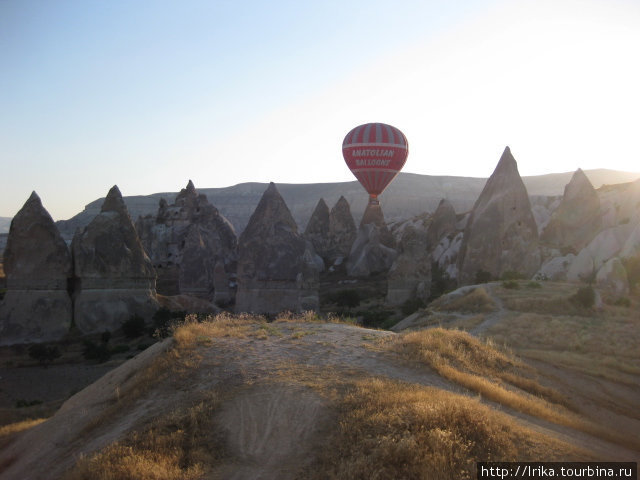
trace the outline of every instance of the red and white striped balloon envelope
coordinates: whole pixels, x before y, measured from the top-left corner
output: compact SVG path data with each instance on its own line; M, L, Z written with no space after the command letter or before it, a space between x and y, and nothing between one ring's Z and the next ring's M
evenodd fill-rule
M354 128L345 137L342 147L343 156L348 167L370 195L370 202L377 203L377 198L395 177L403 167L408 155L408 143L406 137L398 128L382 123L368 123Z

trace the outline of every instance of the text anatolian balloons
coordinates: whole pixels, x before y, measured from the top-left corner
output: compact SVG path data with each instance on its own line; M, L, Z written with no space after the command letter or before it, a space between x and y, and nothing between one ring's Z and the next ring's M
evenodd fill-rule
M370 195L370 203L378 204L377 198L400 171L405 164L408 154L408 142L403 133L395 127L381 123L368 123L352 129L345 137L342 148L343 155L348 167Z

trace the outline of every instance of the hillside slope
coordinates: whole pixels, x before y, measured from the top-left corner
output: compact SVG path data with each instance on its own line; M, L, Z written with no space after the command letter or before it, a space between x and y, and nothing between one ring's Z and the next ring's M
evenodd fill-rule
M622 439L574 413L545 387L540 386L541 399L525 391L536 384L536 370L490 346L454 332L435 333L452 345L463 345L469 350L457 359L447 359L448 372L424 364L414 347L428 338L404 335L335 323L320 323L309 318L281 318L270 324L259 319L220 316L207 323L192 323L178 329L172 339L161 341L70 398L50 420L2 440L7 444L0 453L0 479L159 478L369 478L373 472L382 472L389 478L417 476L426 469L461 478L472 478L475 460L615 460L639 459L640 453L621 446ZM475 376L458 362L468 354L479 355L495 366L482 372L492 389L510 392L510 400L480 400L475 389L451 378L450 371ZM531 383L499 380L496 368L532 378ZM447 357L443 343L440 358Z

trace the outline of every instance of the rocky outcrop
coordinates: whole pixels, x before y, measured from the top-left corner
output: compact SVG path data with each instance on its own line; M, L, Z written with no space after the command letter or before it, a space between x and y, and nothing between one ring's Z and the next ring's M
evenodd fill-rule
M465 231L459 258L459 283L462 285L474 283L478 272L485 271L497 279L506 271L513 271L531 277L540 267L540 257L537 226L532 214L530 201L525 187L519 174L516 161L507 146L492 176L488 180L480 196L474 206Z
M304 233L304 237L311 242L316 253L325 260L329 255L331 250L330 231L330 214L329 209L322 197L318 202L315 209L308 222Z
M235 284L237 253L237 238L234 228L207 199L206 195L199 195L190 179L186 188L181 190L172 205L161 198L157 215L138 218L136 227L140 234L141 240L158 275L157 286L158 292L165 295L191 295L210 301L230 302L233 298L233 290L231 286Z
M429 297L431 288L431 256L427 246L427 231L423 228L417 228L413 226L407 226L404 231L398 246L398 255L388 273L388 285L386 303L393 305L400 305L411 299L418 299L426 301Z
M239 240L238 253L238 288L236 300L236 312L276 313L284 310L297 311L318 309L318 271L312 246L298 233L296 223L275 185L271 183L263 195Z
M352 215L349 203L342 195L331 210L329 216L329 224L330 252L327 259L333 264L338 259L342 259L347 257L355 240L357 232L354 219Z
M582 170L578 169L574 174L571 180L565 188L564 195L558 207L553 213L541 237L542 241L563 249L569 249L576 253L586 246L595 236L601 228L601 221L600 200L594 188Z
M76 327L83 333L91 333L117 329L134 314L149 319L158 307L155 288L155 272L143 248L118 188L114 186L109 192L99 213L88 226L74 235L72 246L75 286L74 319Z
M25 204L12 221L5 251L3 265L6 277L7 291L0 307L0 345L49 341L61 339L69 330L72 319L72 303L68 291L68 280L72 273L72 266L70 253L51 217L42 204L37 194L33 192Z
M346 263L347 275L355 277L363 277L386 272L390 269L398 254L393 236L386 224L380 204L369 203L366 208Z
M442 199L433 215L427 231L426 242L427 240L427 248L430 250L434 249L435 247L442 238L456 231L457 227L457 218L455 210L452 204L446 199Z

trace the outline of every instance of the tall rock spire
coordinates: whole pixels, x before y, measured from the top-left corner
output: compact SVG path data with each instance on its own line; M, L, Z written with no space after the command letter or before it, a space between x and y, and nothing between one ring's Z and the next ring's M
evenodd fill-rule
M474 206L466 228L459 258L459 284L469 284L475 282L477 274L482 271L487 272L494 278L498 278L507 271L513 271L528 276L533 275L540 266L540 257L537 228L526 189L519 174L516 162L509 148L506 147L493 173L489 179Z

